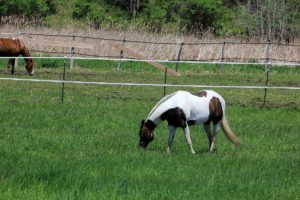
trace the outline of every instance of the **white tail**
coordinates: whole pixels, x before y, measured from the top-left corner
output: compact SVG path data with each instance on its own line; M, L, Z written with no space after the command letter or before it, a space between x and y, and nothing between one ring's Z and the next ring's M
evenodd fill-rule
M224 114L221 124L222 124L222 126L223 130L228 139L234 144L236 145L240 145L240 143L238 139L235 135L230 128L227 120Z

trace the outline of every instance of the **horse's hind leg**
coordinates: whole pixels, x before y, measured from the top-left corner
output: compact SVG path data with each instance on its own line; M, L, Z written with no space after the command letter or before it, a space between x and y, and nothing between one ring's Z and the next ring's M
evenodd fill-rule
M192 142L189 131L189 126L188 125L184 128L183 128L186 140L190 148L192 154L195 154L195 152L192 146Z
M212 141L210 147L210 152L213 152L214 148L214 146L218 130L219 130L221 124L220 123L220 122L216 124L214 124L213 128Z
M213 141L213 134L211 130L210 124L203 124L203 127L206 133L207 133L207 137L209 141L209 151L211 148L212 143Z

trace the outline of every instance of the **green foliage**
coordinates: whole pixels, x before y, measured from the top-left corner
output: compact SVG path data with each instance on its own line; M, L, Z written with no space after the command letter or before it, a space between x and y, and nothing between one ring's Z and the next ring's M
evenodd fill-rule
M75 0L75 7L73 13L73 17L79 19L87 16L90 11L92 10L91 7L90 3L86 0Z
M166 9L163 7L155 3L150 3L145 9L143 15L144 16L143 20L145 25L149 27L149 29L153 32L159 32L162 30L163 26L167 21L167 17L166 19L167 14L168 14Z
M0 17L7 16L24 16L30 18L35 18L47 16L47 15L56 13L57 12L56 5L55 1L45 0L30 0L26 1L20 0L14 0L6 1L2 0L4 1L0 1Z
M98 7L92 7L91 11L88 13L88 17L92 24L95 29L99 29L104 19L104 10Z
M198 0L188 0L190 1L180 2L176 3L178 4L172 5L176 8L172 9L172 10L177 12L172 14L173 15L177 13L180 17L181 20L180 25L183 30L188 30L186 31L191 32L195 33L204 31L210 29L215 29L217 28L215 24L217 20L221 18L222 9L222 1L220 0L216 0L212 2L213 1L205 0L200 1Z
M236 15L234 20L245 33L254 37L266 37L270 40L289 41L295 37L299 36L300 30L300 2L296 0L277 1L273 1L269 0L265 1L256 0L250 4L243 4L237 7Z
M26 17L32 19L49 19L49 15L57 14L57 21L63 21L58 18L66 18L71 17L75 20L86 23L97 29L104 27L112 28L121 27L125 29L133 28L147 30L154 32L164 32L191 33L197 36L200 36L208 31L218 36L241 36L262 38L266 37L271 40L275 40L288 41L299 36L300 18L300 4L298 0L275 1L267 0L268 1L259 0L250 1L242 0L162 0L90 0L71 0L65 7L66 2L62 0L9 0L11 1L0 0L0 23L3 16L9 16ZM131 2L138 2L134 10ZM65 9L71 9L67 13Z

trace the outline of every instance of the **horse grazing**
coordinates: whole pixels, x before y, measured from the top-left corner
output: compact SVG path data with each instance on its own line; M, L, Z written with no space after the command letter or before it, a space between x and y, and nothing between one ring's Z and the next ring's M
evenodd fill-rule
M239 141L229 127L225 114L225 100L216 92L210 90L206 90L195 94L184 91L177 91L163 98L153 107L146 120L142 120L139 133L140 139L139 146L146 149L148 145L154 138L153 131L161 121L167 120L169 129L168 148L168 152L171 152L171 148L172 146L176 128L182 128L184 132L186 140L193 155L195 152L192 146L192 141L190 135L189 126L197 124L202 124L209 140L209 151L213 153L217 132L221 126L225 134L230 141L236 145L240 145ZM214 124L212 130L210 124Z
M20 55L27 58L24 58L26 65L27 66L25 66L29 75L33 75L34 73L34 60L27 57L31 57L29 50L25 45L24 42L18 39L4 38L0 38L0 57L17 57ZM14 72L15 58L10 58L8 62L8 69L10 66L12 67L11 74L14 74Z

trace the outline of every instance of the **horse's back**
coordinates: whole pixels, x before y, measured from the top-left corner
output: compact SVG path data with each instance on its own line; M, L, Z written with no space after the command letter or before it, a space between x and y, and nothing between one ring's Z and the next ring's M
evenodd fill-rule
M18 44L18 39L4 38L0 38L0 56L18 56L20 52L20 48Z
M195 94L194 95L199 97L212 99L213 97L218 98L222 105L223 109L225 109L225 101L223 97L218 93L212 90L204 90L200 92Z

